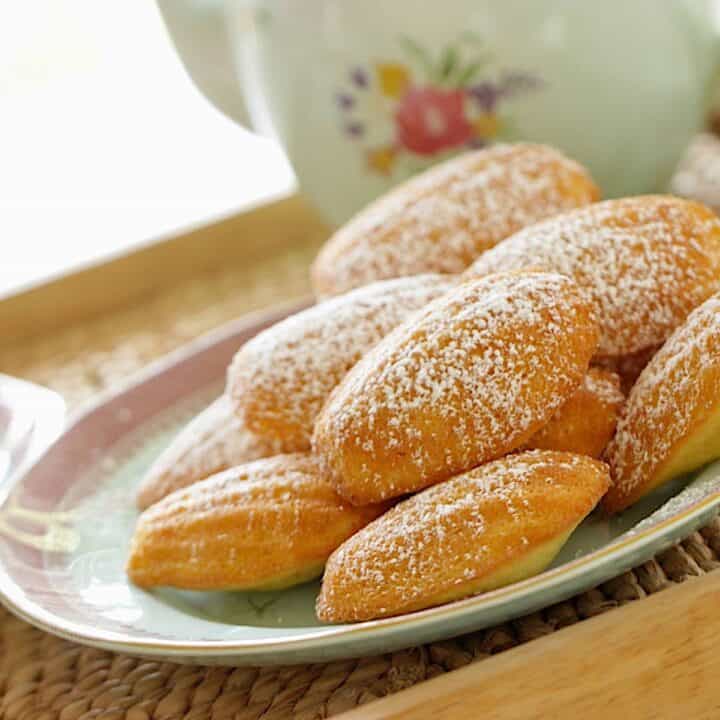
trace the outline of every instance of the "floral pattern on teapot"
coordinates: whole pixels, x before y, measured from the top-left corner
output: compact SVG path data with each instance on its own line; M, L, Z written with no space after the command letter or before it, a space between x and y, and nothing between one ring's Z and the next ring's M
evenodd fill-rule
M509 99L542 89L542 79L526 71L494 68L491 55L484 50L481 38L474 33L466 32L454 43L447 46L435 57L425 48L410 38L401 36L399 43L407 61L379 61L369 66L351 67L336 97L342 132L359 146L370 171L386 176L411 174L464 149L481 147L512 136L512 119L506 104Z

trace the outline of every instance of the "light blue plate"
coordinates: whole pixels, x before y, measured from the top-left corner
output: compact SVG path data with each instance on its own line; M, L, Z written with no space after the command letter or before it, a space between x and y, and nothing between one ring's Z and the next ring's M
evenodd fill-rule
M17 483L1 507L0 586L4 603L17 614L44 629L82 643L132 654L207 664L260 664L322 661L388 651L449 637L503 622L571 597L644 561L708 521L720 506L720 462L707 468L682 489L686 481L663 489L611 521L595 513L578 528L549 570L523 582L476 597L400 617L351 625L322 625L313 616L318 582L280 592L248 593L194 593L165 590L146 593L129 584L123 571L127 548L136 517L132 496L143 472L181 426L219 392L225 366L234 349L263 326L277 319L277 314L233 326L154 367L141 378L79 417L61 438Z

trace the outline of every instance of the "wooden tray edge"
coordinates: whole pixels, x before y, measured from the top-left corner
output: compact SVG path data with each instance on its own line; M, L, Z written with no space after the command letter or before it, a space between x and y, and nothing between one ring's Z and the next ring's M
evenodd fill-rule
M564 718L609 718L621 713L624 717L645 718L714 717L719 708L716 681L720 663L717 647L720 637L717 609L720 596L720 573L714 572L564 629L493 657L427 681L342 715L343 720L415 719L430 718L437 720L474 716L479 711L495 720L518 720L531 717Z
M3 343L10 344L88 320L137 302L145 297L166 291L203 274L212 273L230 265L255 261L264 255L311 241L318 243L329 234L329 228L299 195L293 195L239 213L144 246L123 255L79 270L0 300L0 325L3 329Z

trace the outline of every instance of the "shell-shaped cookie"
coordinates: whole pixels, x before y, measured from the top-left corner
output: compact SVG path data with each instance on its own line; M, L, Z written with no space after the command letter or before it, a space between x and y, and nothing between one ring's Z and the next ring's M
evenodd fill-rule
M228 470L168 496L142 513L138 519L126 571L133 582L142 587L168 586L199 590L278 589L303 582L321 574L326 559L342 542L385 510L387 506L354 507L341 499L323 474L315 458L307 454L288 454L260 460Z
M237 353L228 371L228 391L233 399L235 410L251 430L265 437L276 438L294 450L309 448L314 422L331 391L359 359L388 333L412 314L456 285L456 277L428 274L375 283L321 303L286 319L262 332L245 344Z
M313 443L342 495L356 504L370 503L413 492L520 447L549 420L580 384L597 343L597 327L590 305L574 282L557 274L519 273L494 276L459 286L428 306L385 338L356 365L334 391L317 420Z
M610 513L623 510L657 487L674 478L697 469L720 455L720 294L716 294L691 313L686 322L672 335L644 369L631 391L619 422L616 434L606 453L613 478L613 486L602 503Z
M144 477L137 491L136 500L138 508L142 510L178 489L183 488L228 468L281 453L284 447L282 442L260 436L248 430L243 421L236 416L229 398L224 394L206 408L185 426L152 465Z
M549 451L532 451L513 455L482 466L426 490L402 502L342 544L328 560L317 605L318 618L330 622L353 622L407 613L501 587L543 571L581 520L592 510L609 485L609 475L605 464L583 456Z
M620 378L613 372L601 368L591 367L579 387L557 412L553 418L528 441L526 448L565 451L600 458L615 431L619 414L625 398L620 389Z
M602 356L628 355L661 344L692 310L720 288L720 221L712 211L701 204L669 196L643 196L601 202L551 219L520 231L480 257L466 272L465 277L477 277L497 272L532 267L558 272L572 277L596 301L601 332L598 354Z
M598 200L598 189L583 168L554 149L539 144L495 145L488 149L467 153L436 166L404 183L369 206L336 232L321 250L313 266L312 277L315 292L318 297L338 294L377 280L429 272L460 273L484 251L523 227L561 212Z

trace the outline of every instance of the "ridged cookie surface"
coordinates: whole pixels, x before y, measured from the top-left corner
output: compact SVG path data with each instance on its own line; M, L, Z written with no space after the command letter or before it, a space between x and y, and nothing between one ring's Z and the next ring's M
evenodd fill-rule
M139 486L136 497L137 507L142 510L176 490L190 485L228 468L281 453L284 448L282 442L262 437L248 430L243 421L237 417L227 396L223 395L206 408L187 424L151 466Z
M692 310L720 288L720 221L712 211L701 204L669 196L643 196L606 201L559 216L520 231L480 257L467 271L466 277L478 277L493 273L529 267L546 269L568 275L590 294L597 306L601 335L598 351L599 356L626 355L659 345L681 324Z
M555 414L553 418L528 441L526 448L552 450L570 452L600 458L615 431L619 414L625 398L620 388L620 378L613 372L601 368L591 367L579 387Z
M613 486L602 503L609 512L617 512L631 505L653 489L674 478L689 472L720 456L720 294L714 296L697 308L654 356L642 372L632 389L619 422L616 434L607 451L607 457L613 477Z
M514 145L497 145L488 149L467 153L436 166L404 183L369 206L334 234L320 252L313 266L312 279L317 297L339 294L361 285L387 278L431 272L460 273L484 251L523 227L561 212L598 200L598 189L583 167L548 146L519 143Z
M316 423L313 446L325 463L340 493L355 504L371 503L419 490L521 446L546 423L579 386L597 344L597 328L591 307L575 283L557 274L518 273L495 276L463 284L429 305L379 343L350 372L329 398Z
M355 532L383 512L386 506L354 507L341 499L323 474L316 460L308 454L289 454L261 460L226 471L170 495L153 505L139 516L126 569L132 581L142 587L168 586L200 590L279 589L319 576L329 554Z
M309 448L315 419L331 391L359 359L388 333L412 314L457 284L454 277L427 274L375 283L321 303L286 319L262 332L245 344L236 355L228 372L228 391L232 396L236 411L251 430L265 437L274 438L297 449Z
M543 451L534 451L512 455L474 469L401 502L341 545L328 560L317 605L318 618L330 622L353 622L407 613L513 583L544 569L579 522L592 510L609 485L608 467L598 461L574 454Z

